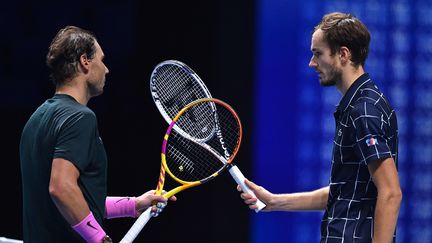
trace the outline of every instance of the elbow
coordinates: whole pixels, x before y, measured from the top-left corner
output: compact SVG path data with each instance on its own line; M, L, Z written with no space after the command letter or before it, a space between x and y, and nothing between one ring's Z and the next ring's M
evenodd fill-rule
M402 192L400 188L398 188L393 190L392 190L388 192L383 195L386 202L392 205L396 205L399 207L401 203L403 195L402 196Z
M399 186L398 188L394 190L391 194L391 197L394 201L399 203L400 204L402 200L403 195L402 194L401 188Z
M49 193L52 199L59 200L62 196L61 197L62 191L62 190L61 186L57 183L51 181L49 185Z
M56 201L62 201L62 199L72 191L72 185L69 185L67 182L51 180L49 186L48 191L49 189L49 193L52 199Z
M393 196L398 203L398 204L402 204L401 203L403 197L403 194L400 188L396 191L398 192L395 192Z

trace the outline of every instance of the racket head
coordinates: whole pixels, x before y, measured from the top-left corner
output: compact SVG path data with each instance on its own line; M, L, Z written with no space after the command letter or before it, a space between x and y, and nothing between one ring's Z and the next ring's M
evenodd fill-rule
M153 100L161 114L168 124L171 123L176 114L184 107L192 101L203 98L211 98L211 95L208 89L200 77L188 66L182 62L175 60L166 60L156 65L156 66L152 72L150 79L150 89Z
M194 101L189 104L180 111L174 118L166 132L162 148L162 161L163 173L167 172L171 177L183 186L175 190L174 194L189 187L198 185L206 182L214 178L227 168L234 159L238 152L241 144L242 134L242 127L241 122L237 114L232 107L220 100L211 98L207 98ZM201 114L200 119L190 119L197 113ZM178 123L180 124L181 130L172 129ZM160 179L160 183L165 182ZM208 131L212 131L210 135Z

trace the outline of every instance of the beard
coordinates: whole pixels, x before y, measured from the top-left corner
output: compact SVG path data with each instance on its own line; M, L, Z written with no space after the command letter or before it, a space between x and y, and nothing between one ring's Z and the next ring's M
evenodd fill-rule
M328 74L324 75L322 72L320 78L320 85L325 87L329 86L333 86L337 84L342 78L342 71L336 67L332 67L329 71Z
M88 81L87 84L88 90L91 97L94 97L99 95L103 93L104 81Z

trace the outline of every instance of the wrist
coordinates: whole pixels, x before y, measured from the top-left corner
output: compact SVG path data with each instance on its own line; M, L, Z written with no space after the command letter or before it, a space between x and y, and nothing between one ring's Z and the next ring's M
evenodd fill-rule
M264 210L270 212L268 211L273 211L275 208L278 202L279 194L270 194L268 198L266 198L267 200L265 201L266 207L265 206Z
M132 217L136 218L137 216L136 203L136 198L134 197L107 197L106 200L105 204L106 210L106 218L110 219L113 218L128 217Z
M80 222L72 227L78 234L88 242L91 243L98 243L102 242L102 240L106 235L106 234L102 228L96 220L93 215L91 211L88 216L87 216Z

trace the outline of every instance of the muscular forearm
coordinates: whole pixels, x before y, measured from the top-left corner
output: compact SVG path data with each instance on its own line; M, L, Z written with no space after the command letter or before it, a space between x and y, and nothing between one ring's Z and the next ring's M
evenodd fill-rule
M70 225L74 225L78 223L87 216L89 215L90 211L87 203L78 184L79 171L76 168L72 163L64 159L57 158L53 160L50 181L49 188L49 192L55 204L60 212Z
M84 239L88 242L102 242L102 239L107 235L105 233L90 210L88 205L77 182L79 174L70 162L64 161L54 160L49 189L49 192L58 210L75 231Z
M274 195L270 203L270 210L291 211L297 211L320 210L324 210L326 206L328 198L329 187L325 187L323 188L309 192L294 193L284 194L274 194Z
M374 226L374 230L373 243L388 243L392 242L393 236L395 231L402 195L398 192L394 192L390 193L383 195L378 194L377 202L375 212Z
M50 186L50 194L55 204L60 212L66 220L70 225L74 225L78 223L90 213L90 211L87 202L86 202L82 193L78 186L79 185L69 185L65 184L55 186L53 185Z

